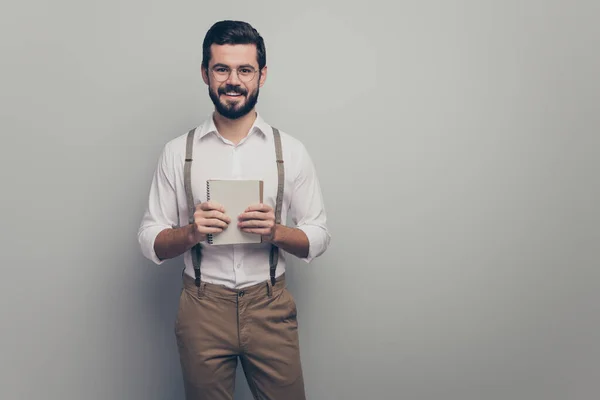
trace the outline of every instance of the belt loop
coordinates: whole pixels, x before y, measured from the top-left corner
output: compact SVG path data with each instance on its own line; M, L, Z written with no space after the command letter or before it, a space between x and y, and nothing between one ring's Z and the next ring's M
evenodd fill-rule
M270 280L267 280L267 291L268 297L272 297L273 293L273 289L272 284Z

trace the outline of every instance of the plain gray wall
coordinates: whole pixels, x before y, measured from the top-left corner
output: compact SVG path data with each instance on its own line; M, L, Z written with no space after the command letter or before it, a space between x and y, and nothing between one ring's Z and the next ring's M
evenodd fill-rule
M259 101L260 112L271 123L302 139L312 155L321 180L333 238L329 252L309 266L295 261L289 271L291 289L298 303L303 362L309 399L589 400L600 396L599 170L600 166L599 2L595 1L372 1L355 3L328 1L290 3L273 1L231 2L105 0L101 2L65 0L4 3L1 19L1 109L2 239L0 399L183 399L182 382L172 329L180 285L181 258L157 267L142 257L135 238L159 152L167 141L201 122L213 109L199 71L203 35L214 21L225 18L244 19L254 24L265 37L270 72ZM241 373L235 399L251 399Z

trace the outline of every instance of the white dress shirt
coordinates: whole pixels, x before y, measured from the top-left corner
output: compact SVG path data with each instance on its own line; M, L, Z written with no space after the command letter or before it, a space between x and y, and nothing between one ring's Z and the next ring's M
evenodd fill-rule
M216 129L212 116L195 129L193 160L191 171L193 196L195 205L206 201L206 181L210 179L258 179L264 181L263 202L275 208L278 179L274 140L272 129L258 114L247 136L237 145L221 136ZM330 237L326 223L326 215L319 182L313 163L305 147L299 140L280 130L285 174L284 192L280 223L284 224L289 216L295 227L302 230L309 239L309 255L302 259L308 263L325 251L329 245ZM143 216L138 233L138 239L143 255L158 265L165 261L158 258L154 250L154 242L158 233L165 229L189 224L184 182L184 164L187 132L168 142L163 148L151 183L148 206ZM270 243L211 246L204 241L201 268L202 281L238 288L249 286L269 279ZM184 253L184 273L195 278L190 250ZM280 249L276 277L285 272L287 253ZM237 224L237 216L231 216L231 224Z

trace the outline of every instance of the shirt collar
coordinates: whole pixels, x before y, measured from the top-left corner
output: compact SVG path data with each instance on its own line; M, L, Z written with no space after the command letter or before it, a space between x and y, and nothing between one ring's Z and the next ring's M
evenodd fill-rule
M261 134L264 138L268 137L271 128L269 124L268 125L257 110L256 112L256 117L254 122L249 131L248 135L249 135L255 132ZM213 117L214 114L211 114L200 127L199 131L197 131L198 139L202 138L209 134L213 134L218 135L218 133Z

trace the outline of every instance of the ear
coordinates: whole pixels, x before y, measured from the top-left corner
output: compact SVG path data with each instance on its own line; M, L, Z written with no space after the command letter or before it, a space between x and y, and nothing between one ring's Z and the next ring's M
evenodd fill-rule
M259 83L259 87L262 87L264 84L266 80L267 76L267 66L265 65L261 71L261 74Z
M209 84L208 72L204 66L204 65L201 66L201 70L203 81L204 81L206 85L210 85Z

